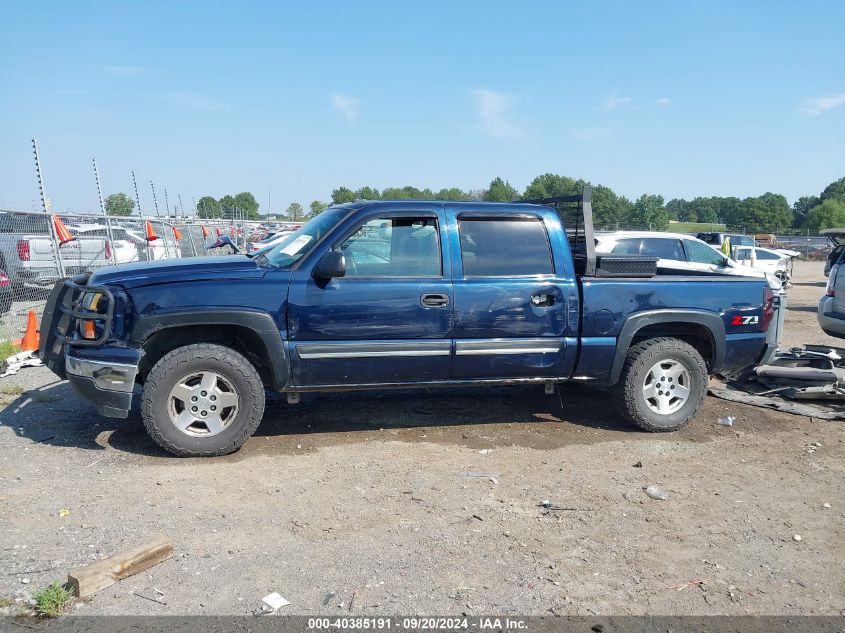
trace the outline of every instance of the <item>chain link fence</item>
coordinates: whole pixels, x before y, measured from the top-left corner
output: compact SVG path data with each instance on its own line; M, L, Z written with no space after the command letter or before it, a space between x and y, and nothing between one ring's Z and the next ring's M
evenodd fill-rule
M46 213L0 210L0 340L19 339L24 333L28 313L34 310L39 319L52 286L61 278L110 266L121 266L140 262L203 256L225 256L235 252L229 248L209 248L221 235L227 235L240 251L248 251L251 243L263 238L268 232L264 224L248 221L210 220L206 222L188 222L172 219L72 214L51 215ZM62 241L53 217L58 219L73 239Z

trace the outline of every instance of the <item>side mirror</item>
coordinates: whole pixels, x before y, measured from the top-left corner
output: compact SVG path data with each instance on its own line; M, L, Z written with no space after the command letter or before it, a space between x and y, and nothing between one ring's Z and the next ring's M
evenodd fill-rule
M721 267L726 268L732 267L731 261L727 258L726 257L722 259Z
M312 276L315 280L322 281L327 281L334 278L344 277L346 273L346 264L344 254L340 251L330 250L323 255L314 267L312 271Z

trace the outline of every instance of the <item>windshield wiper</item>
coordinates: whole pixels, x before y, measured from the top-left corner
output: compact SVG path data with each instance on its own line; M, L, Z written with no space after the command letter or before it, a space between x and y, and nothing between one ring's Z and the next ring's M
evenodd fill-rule
M277 268L269 261L265 252L259 252L252 255L249 255L257 265L262 268Z

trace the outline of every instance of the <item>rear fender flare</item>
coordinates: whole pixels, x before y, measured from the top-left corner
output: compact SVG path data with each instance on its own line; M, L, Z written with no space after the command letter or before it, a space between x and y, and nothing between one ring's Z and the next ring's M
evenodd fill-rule
M724 363L726 349L726 333L724 323L720 316L711 312L696 310L659 309L639 312L628 317L624 323L617 338L617 344L609 376L609 384L616 384L620 377L625 360L632 342L640 330L647 326L663 323L702 325L710 334L713 351L713 359L704 359L709 361L711 372L717 371Z

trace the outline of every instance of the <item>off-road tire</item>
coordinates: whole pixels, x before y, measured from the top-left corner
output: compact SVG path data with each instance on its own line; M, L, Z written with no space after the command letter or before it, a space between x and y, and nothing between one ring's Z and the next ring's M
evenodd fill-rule
M651 432L663 432L676 430L682 427L693 417L700 407L706 394L709 377L707 367L700 353L688 343L678 339L666 337L659 337L644 341L630 348L625 361L617 387L617 396L624 418L638 427ZM649 371L654 365L664 359L674 361L683 365L690 374L690 394L687 400L679 410L669 414L660 414L650 409L643 394L643 387Z
M166 451L179 456L215 456L228 454L237 451L259 426L264 412L265 400L264 388L260 377L254 366L243 356L231 348L214 344L203 343L184 346L169 352L155 364L147 377L143 391L141 413L145 428L154 441ZM217 372L236 387L240 398L236 418L219 434L208 437L193 437L179 430L171 421L167 410L170 391L179 379L190 372L202 370Z

